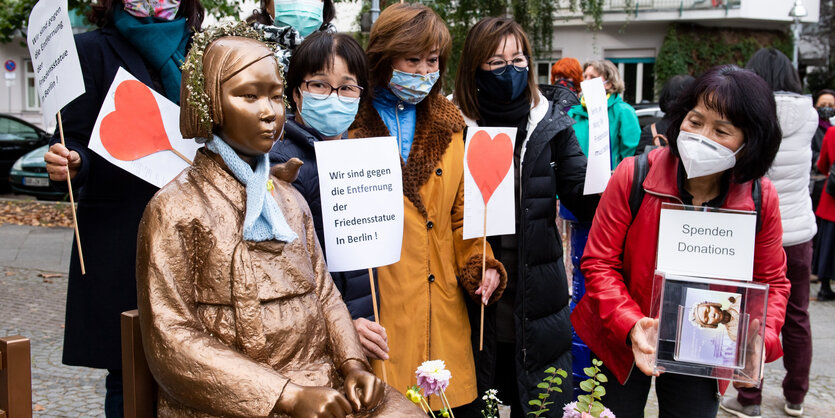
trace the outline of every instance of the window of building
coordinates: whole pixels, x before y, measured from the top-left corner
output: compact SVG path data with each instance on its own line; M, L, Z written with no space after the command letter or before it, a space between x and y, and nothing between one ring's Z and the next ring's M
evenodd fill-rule
M554 64L561 58L557 57L552 57L550 58L540 58L535 61L535 76L538 84L550 84L550 79L551 69Z
M623 96L623 100L629 103L634 104L645 102L651 102L655 100L654 87L655 82L654 75L654 70L655 58L607 58L617 65L622 78L625 84L625 90Z
M30 111L37 111L41 109L41 105L38 96L36 82L36 76L31 59L24 60L25 66L24 74L25 84L25 110Z

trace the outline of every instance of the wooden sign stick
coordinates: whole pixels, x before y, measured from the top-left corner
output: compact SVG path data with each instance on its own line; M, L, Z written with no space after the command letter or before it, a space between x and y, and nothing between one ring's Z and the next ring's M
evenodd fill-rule
M69 167L67 167L67 182L72 211L73 223L77 246L80 264L81 272L82 275L86 275L86 272L81 243L76 213L76 209L74 201L73 189L69 172ZM57 115L61 144L66 148L62 123L62 119L60 110Z
M374 279L373 274L373 269L368 267L368 272L369 276L373 310L375 317L375 321L378 325L380 323L380 319L377 300L376 293L376 288ZM384 382L387 382L387 378L386 365L384 360L380 360Z
M486 202L484 208L483 227L483 231L482 268L482 297L484 290L484 277L486 270L486 237L487 215L487 206ZM479 347L479 351L483 351L483 331L484 325L485 305L482 301L481 305L480 326Z
M188 164L193 166L193 162L184 155L175 149L174 150L173 145L170 150L176 155Z

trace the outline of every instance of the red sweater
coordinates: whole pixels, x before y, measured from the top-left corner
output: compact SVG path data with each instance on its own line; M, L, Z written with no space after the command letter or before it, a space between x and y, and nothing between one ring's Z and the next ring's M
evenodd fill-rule
M629 332L638 320L650 314L661 203L681 203L677 182L678 159L670 151L668 146L652 151L649 157L649 170L643 186L646 191L640 210L633 222L628 202L635 164L630 157L617 167L602 197L596 212L582 261L582 271L586 278L586 293L570 316L577 334L614 374L621 383L625 382L633 364L633 354L627 343ZM765 337L766 362L771 362L782 356L779 333L784 321L790 284L786 277L786 258L782 245L782 231L777 192L769 180L762 177L761 228L756 235L753 273L754 281L769 284ZM731 183L722 208L753 211L755 207L751 194L752 185L750 181L742 184Z
M823 140L821 151L817 165L819 171L824 174L828 175L831 166L835 161L835 127L831 127L827 131ZM822 191L819 204L816 211L816 215L821 218L831 222L835 222L835 197L827 193L825 189Z

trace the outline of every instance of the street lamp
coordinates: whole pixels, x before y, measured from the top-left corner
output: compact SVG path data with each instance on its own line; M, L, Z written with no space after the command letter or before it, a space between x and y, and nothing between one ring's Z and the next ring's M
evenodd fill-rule
M801 26L800 19L807 16L808 12L801 0L796 0L788 15L793 18L792 29L794 37L793 48L793 58L792 60L794 68L799 69L798 54L798 48L800 40L801 30Z

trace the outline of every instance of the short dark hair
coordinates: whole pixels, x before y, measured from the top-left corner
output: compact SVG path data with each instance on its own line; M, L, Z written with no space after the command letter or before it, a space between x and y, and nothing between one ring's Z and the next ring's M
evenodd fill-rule
M494 55L504 37L510 35L514 36L521 47L523 54L529 58L533 56L531 44L522 26L510 18L488 17L482 19L473 26L467 34L461 56L455 81L453 99L465 116L472 119L481 119L478 109L476 74L481 65ZM535 104L539 103L539 92L533 72L529 70L527 84L524 94L528 101L532 100Z
M742 183L764 176L770 167L780 146L782 135L776 113L776 106L773 93L766 82L752 71L740 68L734 65L715 66L698 77L688 89L674 102L670 111L670 125L667 131L670 147L675 156L679 156L676 143L682 123L689 112L701 102L709 109L718 112L743 132L745 146L740 152L732 173L733 182Z
M365 98L368 93L368 65L366 55L362 48L352 36L342 33L333 34L327 32L319 31L308 36L295 50L291 57L288 70L286 74L286 87L287 97L292 108L297 109L293 97L293 92L300 87L306 76L332 67L335 57L341 57L345 62L349 72L356 77L358 85L363 88L361 99Z
M98 2L91 5L91 9L86 15L89 21L99 27L107 26L113 23L113 13L115 8L123 8L125 4L120 0L98 0ZM181 0L180 6L176 15L177 18L185 17L187 20L187 26L194 32L200 31L205 14L205 10L199 0Z
M668 112L675 100L694 82L695 78L689 75L684 74L674 76L664 83L659 96L659 107L662 112Z
M813 99L813 105L817 106L817 103L819 99L822 95L829 95L833 96L834 99L835 97L835 90L827 89L822 89L820 90L814 94Z
M773 48L763 48L754 53L747 63L745 68L751 70L764 79L770 87L772 91L785 91L797 93L802 93L802 85L799 76L790 59L780 51Z

